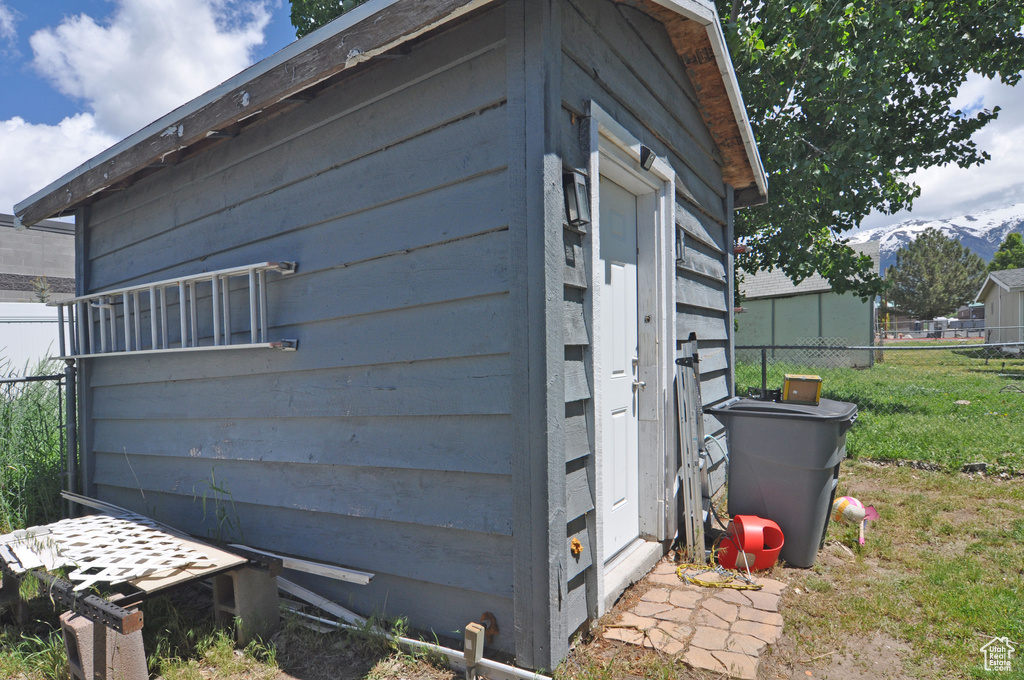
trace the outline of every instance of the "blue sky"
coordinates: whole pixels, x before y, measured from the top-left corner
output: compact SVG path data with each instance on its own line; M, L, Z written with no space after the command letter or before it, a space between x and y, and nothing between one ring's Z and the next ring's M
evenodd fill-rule
M14 205L101 151L259 60L279 50L294 39L289 0L0 0L0 212L11 213ZM974 141L993 156L990 162L978 169L934 168L913 176L923 189L912 213L868 216L863 227L879 227L907 218L936 219L1024 202L1024 86L1010 88L978 77L968 80L953 105L970 111L1001 106L1000 118L977 134Z
M13 213L13 206L103 150L294 40L288 0L0 0L0 212Z
M2 4L14 15L16 38L10 42L0 33L0 121L19 116L31 122L54 125L82 110L82 102L62 94L34 68L32 62L33 50L28 39L38 31L58 26L64 18L85 14L100 22L109 21L116 7L112 0L3 0ZM264 43L253 51L253 62L263 59L295 39L294 29L289 22L290 4L285 0L266 4L272 15L264 33Z

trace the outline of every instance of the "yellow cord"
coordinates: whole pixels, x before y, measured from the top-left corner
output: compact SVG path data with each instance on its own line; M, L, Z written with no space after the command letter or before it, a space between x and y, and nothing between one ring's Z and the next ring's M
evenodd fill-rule
M676 573L680 579L695 585L706 587L727 588L739 590L760 590L764 587L758 584L738 582L740 578L746 581L746 576L740 572L719 566L711 567L687 563L679 566ZM728 576L730 580L726 581L711 581L700 578L699 575L711 573ZM695 575L684 574L684 569L691 569L698 570L699 574Z

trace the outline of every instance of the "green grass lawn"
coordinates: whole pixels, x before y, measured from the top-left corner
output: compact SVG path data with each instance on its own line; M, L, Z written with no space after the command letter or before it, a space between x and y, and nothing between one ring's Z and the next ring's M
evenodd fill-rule
M880 633L909 647L901 659L901 677L995 678L981 669L980 646L994 635L1024 642L1024 479L952 474L965 462L983 462L1010 471L1024 471L1024 390L1024 360L984 359L968 346L961 350L889 351L870 369L833 369L778 363L769 366L768 386L779 389L785 373L814 373L824 378L823 397L857 403L860 417L846 439L848 454L856 460L844 463L838 492L854 495L877 508L881 518L870 526L866 546L858 545L853 527L831 526L832 555L821 554L814 569L776 569L774 574L790 583L782 610L790 643L766 659L770 671L827 678L833 654L857 653L856 640ZM206 609L176 616L148 604L146 634L151 667L169 679L291 678L277 669L290 669L305 680L393 680L397 678L448 680L454 675L390 650L369 650L357 636L284 633L265 646L235 654L228 638L213 631L205 596L196 596L192 604ZM38 597L32 626L0 625L0 677L26 677L32 680L62 680L68 673L53 609ZM554 675L559 680L633 677L704 678L677 659L607 648L595 640L585 640ZM737 364L737 393L761 384L760 364ZM915 460L938 464L944 473L863 463L872 460ZM1014 672L999 677L1024 678L1024 660L1015 660Z
M838 490L875 506L881 517L870 525L865 546L858 545L856 528L831 524L828 537L847 546L851 552L825 549L811 570L781 570L794 589L787 594L783 611L789 633L798 644L794 658L813 658L847 646L851 636L869 636L878 630L910 646L903 671L910 677L979 678L1024 678L1024 662L1015 659L1013 673L988 673L983 670L980 647L995 636L1024 642L1024 493L1022 481L852 463L844 465ZM828 668L824 658L818 666Z
M782 363L768 363L768 388L781 388L784 373L817 374L823 378L822 397L856 403L859 408L858 422L848 435L847 450L851 458L890 460L912 460L936 463L950 470L959 469L964 463L985 462L1001 470L1024 471L1024 391L1024 360L995 358L987 360L968 345L962 350L885 350L883 360L866 369L833 369ZM748 387L761 387L761 363L736 363L737 393L744 394Z

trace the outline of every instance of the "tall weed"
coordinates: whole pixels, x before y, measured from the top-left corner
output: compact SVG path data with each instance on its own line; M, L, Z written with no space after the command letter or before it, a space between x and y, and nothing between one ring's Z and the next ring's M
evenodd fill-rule
M61 518L61 492L64 466L61 382L55 381L0 383L0 531L5 533L18 528L52 522ZM25 371L25 375L54 375L60 373L60 364L55 361L41 361L32 371ZM0 374L3 378L16 377L7 362L0 365Z

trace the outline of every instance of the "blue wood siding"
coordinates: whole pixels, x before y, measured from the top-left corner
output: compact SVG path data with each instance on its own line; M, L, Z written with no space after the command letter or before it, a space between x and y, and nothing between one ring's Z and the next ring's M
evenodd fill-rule
M563 159L566 165L586 173L590 142L581 138L580 121L591 99L673 166L679 178L676 207L678 234L686 233L687 257L677 268L677 337L685 339L692 330L698 333L702 365L702 395L707 405L720 401L728 392L730 295L726 268L731 267L731 244L726 236L727 214L720 156L697 108L695 91L663 26L633 6L609 0L561 0L562 47ZM569 539L578 537L585 548L579 559L566 558L571 568L566 579L567 598L563 613L569 630L574 630L588 618L587 590L594 588L597 566L590 561L594 523L581 520L593 517L593 502L587 500L582 470L593 476L593 436L588 430L586 393L570 389L569 378L581 372L567 367L567 401L565 428L565 453L567 464L567 505L584 513L567 513ZM590 273L582 270L581 244L588 236L565 230L565 321L566 353L587 363L583 375L593 376L586 349L589 344L582 308ZM720 424L709 422L709 433L720 432ZM592 480L588 487L592 498L594 491ZM592 614L596 596L590 598Z
M491 610L504 630L491 646L513 653L512 468L510 258L508 237L505 12L497 6L421 40L400 58L373 60L308 102L244 129L242 134L95 204L90 212L86 250L90 292L266 260L296 260L298 273L268 276L271 339L297 338L298 352L231 351L90 359L84 371L89 428L85 435L91 488L98 496L200 534L218 530L211 485L231 491L220 499L248 544L343 564L378 575L367 588L296 575L292 576L360 613L408 616L411 625L449 634ZM232 298L234 332L241 333L248 300L240 289Z

